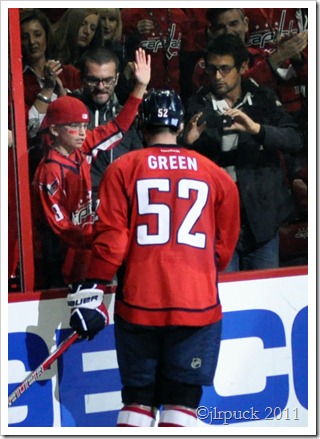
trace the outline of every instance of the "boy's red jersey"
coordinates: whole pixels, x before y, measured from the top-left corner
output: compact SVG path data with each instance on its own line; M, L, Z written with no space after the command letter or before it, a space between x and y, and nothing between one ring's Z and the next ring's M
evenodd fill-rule
M75 150L67 157L49 146L35 173L32 186L33 215L35 220L35 235L41 228L41 224L48 225L68 248L66 263L68 267L79 266L86 264L78 261L87 260L86 255L91 244L92 238L93 211L92 204L92 187L90 171L90 164L101 148L106 149L115 147L123 137L123 133L129 129L136 115L141 100L131 95L116 119L87 132L86 139L81 148ZM71 269L65 267L65 277L71 281L77 281L77 275L70 277Z
M118 144L126 131L130 128L141 100L131 95L120 113L115 120L110 121L105 125L100 125L93 130L87 132L86 139L80 150L75 150L67 157L50 147L38 167L33 180L33 187L34 215L40 220L48 224L59 237L67 244L74 247L87 243L91 233L92 217L91 180L89 163L97 154L101 145L106 149L112 148Z

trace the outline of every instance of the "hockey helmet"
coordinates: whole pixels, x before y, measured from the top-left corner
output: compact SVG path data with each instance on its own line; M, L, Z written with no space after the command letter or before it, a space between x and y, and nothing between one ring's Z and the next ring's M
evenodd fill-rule
M150 89L143 100L140 113L143 124L147 126L168 127L178 129L183 119L184 112L182 103L179 95L175 91L166 89Z

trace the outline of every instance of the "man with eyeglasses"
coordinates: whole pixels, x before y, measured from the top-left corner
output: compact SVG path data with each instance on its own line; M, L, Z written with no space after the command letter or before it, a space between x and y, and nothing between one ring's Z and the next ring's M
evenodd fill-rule
M244 75L252 78L258 83L270 87L276 92L285 108L289 113L295 113L301 109L305 101L305 89L307 82L307 72L306 51L308 40L308 31L304 30L299 33L293 34L282 34L278 31L276 39L273 42L273 49L265 49L263 46L259 47L252 40L248 42L249 59L248 68ZM231 8L227 9L217 8L207 9L206 17L210 25L207 30L207 37L209 41L223 34L233 34L239 36L243 43L247 41L249 26L249 20L247 16L247 12L240 8ZM203 59L200 59L196 65L193 74L193 86L196 91L201 85L207 85L210 81L206 71Z
M150 56L146 56L144 49L139 49L136 53L136 60L134 64L134 72L137 83L122 110L114 120L109 120L89 131L89 115L87 107L77 98L70 96L61 97L49 104L46 115L40 127L47 145L44 156L37 169L33 180L32 191L34 222L37 242L41 242L44 270L44 283L41 288L63 287L72 282L80 282L86 278L85 274L91 253L92 227L94 213L92 206L92 188L90 172L90 164L94 158L100 145L104 144L106 149L112 149L122 139L124 134L130 127L137 113L150 78Z
M94 49L90 49L83 54L79 65L82 82L82 89L74 91L72 95L82 101L87 107L89 114L89 130L93 128L115 118L120 112L122 107L119 102L115 91L119 78L119 61L116 54L104 48L98 48ZM92 193L93 206L95 207L99 184L102 176L107 167L118 157L130 151L143 148L142 136L137 128L137 124L134 120L131 127L123 136L120 143L113 149L108 149L108 139L97 147L95 154L95 158L91 165Z
M208 45L205 63L210 80L210 85L200 88L188 102L183 139L186 146L197 150L224 168L238 185L241 204L241 229L237 248L226 271L273 268L279 267L279 239L278 232L280 225L286 221L293 212L294 206L291 192L285 182L285 175L282 165L282 152L297 152L302 146L301 135L291 116L286 112L272 90L266 87L258 86L253 80L242 78L247 68L249 54L247 48L238 36L228 34L219 36Z

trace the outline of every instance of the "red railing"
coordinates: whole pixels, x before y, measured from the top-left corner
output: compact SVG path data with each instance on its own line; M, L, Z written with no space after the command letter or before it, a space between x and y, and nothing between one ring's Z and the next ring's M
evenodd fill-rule
M14 176L8 176L15 179L17 202L18 231L20 267L21 287L21 292L32 292L34 289L34 266L33 249L32 226L30 202L29 171L26 132L26 122L22 68L22 60L20 36L19 8L9 8L9 51L11 82L12 114L12 126L14 138L14 153L15 171Z

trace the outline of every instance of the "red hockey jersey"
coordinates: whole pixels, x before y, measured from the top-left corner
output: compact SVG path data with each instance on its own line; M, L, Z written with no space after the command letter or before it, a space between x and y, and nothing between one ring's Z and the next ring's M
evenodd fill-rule
M275 48L272 44L274 30L277 29L281 34L285 35L301 32L307 25L307 18L304 13L304 9L288 8L245 8L245 14L249 20L249 30L247 40L248 46L252 46L258 48Z
M87 278L110 280L124 261L125 271L122 290L117 296L115 313L127 321L138 324L159 326L172 325L203 326L221 319L221 307L218 294L217 279L218 269L223 270L227 265L233 253L239 234L239 204L237 187L225 171L197 152L177 147L159 145L126 154L109 166L102 179L99 192L100 205L97 209L97 220L94 225L93 257Z
M307 10L298 8L245 8L245 14L249 20L249 29L247 39L247 45L251 48L275 50L275 46L272 44L274 29L284 36L301 32L308 28ZM303 52L304 61L299 65L289 66L289 62L282 66L275 75L276 87L272 87L278 95L280 100L288 112L293 113L301 109L306 102L306 92L308 72L308 51L307 47ZM255 78L258 83L264 83Z
M79 250L79 256L72 252L75 258L79 257L82 252L91 245L93 216L92 209L90 168L91 156L96 154L101 144L105 147L112 148L117 145L122 138L124 132L129 129L136 115L141 100L131 95L116 119L87 132L86 139L80 150L75 150L67 158L54 149L49 148L45 156L40 163L36 171L33 181L33 213L36 220L49 225L56 235L69 247ZM73 257L69 257L69 266L76 265L71 261Z
M142 8L134 9L128 8L121 9L121 14L123 25L123 34L126 40L129 40L132 36L139 37L141 47L145 49L147 53L151 54L152 59L151 68L151 79L148 87L161 88L167 87L180 92L180 64L179 55L181 51L190 52L194 51L193 41L190 38L191 33L189 20L183 11L177 8L171 9L162 8L154 9L146 9ZM154 28L147 33L138 34L137 27L137 23L141 20L150 20L154 21Z

